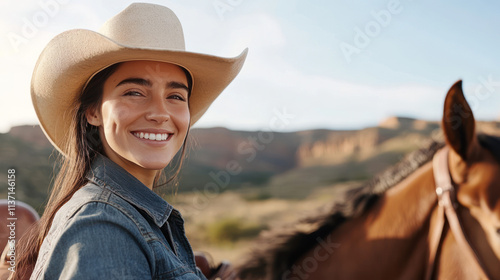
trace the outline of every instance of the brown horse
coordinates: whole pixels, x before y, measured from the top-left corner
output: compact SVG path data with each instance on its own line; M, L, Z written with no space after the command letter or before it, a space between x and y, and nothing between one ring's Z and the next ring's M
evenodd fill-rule
M453 85L446 97L442 125L445 143L433 142L430 146L414 152L398 164L377 177L365 186L348 194L345 204L335 204L325 213L297 223L293 227L264 233L250 255L237 269L240 279L278 279L282 280L319 279L500 279L500 141L497 137L476 134L473 114L463 95L461 81ZM450 181L448 185L436 187L435 176Z

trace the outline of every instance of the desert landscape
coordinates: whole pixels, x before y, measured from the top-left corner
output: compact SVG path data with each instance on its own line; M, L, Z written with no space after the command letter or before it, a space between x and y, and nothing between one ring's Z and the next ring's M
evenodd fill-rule
M186 231L194 250L208 252L216 263L223 259L235 262L247 253L256 237L265 230L290 224L342 199L344 192L361 186L375 175L401 160L410 151L423 147L432 140L443 141L439 122L418 120L400 117L392 117L382 121L379 125L359 130L315 130L292 132L254 131L234 131L223 128L198 128L191 131L188 156L178 180L158 189L158 193L182 213L186 222ZM2 156L0 163L2 169L15 168L17 177L16 199L26 202L42 213L53 174L58 171L53 166L58 156L38 126L19 126L0 136L0 148ZM500 122L479 122L479 131L500 135ZM0 194L5 197L7 190L7 173L3 172L1 181Z

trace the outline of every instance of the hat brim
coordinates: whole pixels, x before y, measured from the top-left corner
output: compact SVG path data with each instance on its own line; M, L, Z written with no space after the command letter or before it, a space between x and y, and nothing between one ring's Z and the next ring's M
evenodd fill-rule
M173 63L186 69L192 74L193 84L190 100L191 125L197 122L217 97L230 83L234 79L241 69L249 49L245 49L239 56L232 58L227 58L178 50L170 50L132 47L120 44L101 34L90 30L80 29L74 29L60 34L50 41L41 54L34 69L31 85L31 94L34 107L42 128L51 143L62 153L66 154L64 146L71 126L73 107L76 98L91 77L108 66L121 62L137 60L146 60Z

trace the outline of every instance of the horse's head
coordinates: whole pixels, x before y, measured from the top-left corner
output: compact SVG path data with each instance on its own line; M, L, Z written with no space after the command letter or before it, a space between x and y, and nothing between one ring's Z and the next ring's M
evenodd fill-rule
M449 163L450 174L457 187L457 199L461 206L458 212L463 221L466 232L485 265L497 275L500 270L500 157L499 159L500 141L492 138L487 141L480 140L476 133L474 116L470 107L464 97L462 89L462 82L459 81L452 86L447 95L445 102L442 124L447 144L450 146Z

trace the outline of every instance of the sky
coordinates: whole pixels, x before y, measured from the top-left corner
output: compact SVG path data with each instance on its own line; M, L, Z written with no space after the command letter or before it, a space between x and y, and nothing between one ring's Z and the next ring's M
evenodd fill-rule
M387 117L395 115L430 120L440 120L445 95L451 85L459 79L463 80L465 94L478 120L497 120L500 116L500 1L474 1L452 0L434 1L404 0L344 1L328 0L166 0L147 2L165 5L177 14L183 26L187 50L226 57L235 57L248 47L249 53L244 66L238 77L226 88L195 127L208 127L221 126L237 130L265 130L292 131L321 128L332 129L356 129L376 125ZM81 28L97 31L103 23L133 2L126 0L1 0L0 5L0 87L0 133L8 132L11 126L38 123L30 98L30 78L40 52L55 35L67 30ZM273 124L276 119L282 120L280 127Z

